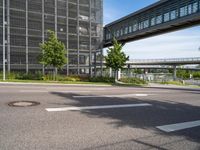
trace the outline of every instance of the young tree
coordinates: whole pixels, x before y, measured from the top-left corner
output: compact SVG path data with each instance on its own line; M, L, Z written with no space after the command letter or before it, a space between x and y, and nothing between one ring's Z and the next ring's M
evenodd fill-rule
M57 38L54 32L49 30L48 32L49 36L47 41L46 41L42 44L40 44L40 47L42 51L41 54L40 59L40 63L44 65L45 67L49 65L52 65L54 68L54 79L56 78L57 74L57 69L62 69L62 68L66 63L67 62L66 53L65 45L60 41Z
M125 65L126 61L130 60L129 59L129 55L128 58L123 51L122 53L122 48L123 48L122 44L120 44L114 37L113 42L113 47L108 48L107 52L107 56L105 56L106 66L107 67L108 67L112 68L115 72L115 81L116 83L117 79L119 69L122 69Z

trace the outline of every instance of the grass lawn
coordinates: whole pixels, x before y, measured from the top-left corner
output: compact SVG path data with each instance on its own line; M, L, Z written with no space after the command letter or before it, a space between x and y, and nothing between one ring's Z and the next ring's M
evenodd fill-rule
M6 81L0 80L0 82L9 82L24 83L41 83L56 84L81 84L79 85L83 84L82 85L84 84L91 85L89 84L94 85L98 85L113 86L117 86L132 87L132 86L135 87L135 86L138 87L146 86L148 84L140 84L126 83L120 84L122 83L115 83L99 82L94 82L78 81L52 81L36 80L19 80L13 79L15 80L4 80Z

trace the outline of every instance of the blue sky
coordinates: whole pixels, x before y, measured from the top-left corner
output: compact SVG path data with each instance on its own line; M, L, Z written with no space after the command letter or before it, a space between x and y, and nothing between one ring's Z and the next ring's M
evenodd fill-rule
M196 57L200 57L200 53L199 49L200 45L200 26L195 26L197 27L193 27L186 29L182 30L153 37L142 40L137 41L128 43L124 46L124 50L126 54L130 56L130 59L142 59L165 58L171 58ZM107 24L133 12L138 10L155 2L159 0L104 0L104 24Z

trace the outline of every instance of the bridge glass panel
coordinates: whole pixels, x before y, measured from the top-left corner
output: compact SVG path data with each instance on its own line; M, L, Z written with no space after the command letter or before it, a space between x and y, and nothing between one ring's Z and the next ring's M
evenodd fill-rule
M161 24L162 22L162 15L160 15L156 17L156 24Z
M180 17L186 16L187 15L187 11L188 9L187 8L189 7L185 6L181 8L180 9Z
M177 18L178 14L177 10L174 10L170 12L170 16L171 18L169 19L173 20Z
M133 32L132 31L132 26L129 26L129 33Z
M194 2L196 3L193 3L193 13L196 13L198 10L198 2Z
M170 20L170 13L168 12L169 13L165 13L164 16L164 22L166 22Z
M151 19L151 26L154 26L155 24L155 22L156 18L154 17L152 18Z

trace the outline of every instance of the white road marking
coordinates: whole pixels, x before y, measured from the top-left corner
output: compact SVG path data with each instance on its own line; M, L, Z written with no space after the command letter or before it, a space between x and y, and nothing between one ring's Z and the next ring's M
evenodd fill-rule
M139 107L152 106L152 105L147 103L144 103L140 104L131 104L115 105L110 105L94 106L78 107L71 107L55 108L46 108L47 111L50 112L67 111L76 111L87 110L102 109L118 108L122 108L135 107Z
M73 98L95 98L108 97L112 97L110 98L115 97L121 98L126 97L135 97L133 96L138 97L146 97L152 95L156 95L154 94L123 94L121 95L89 95L77 96L73 96Z
M161 126L160 126L155 127L165 132L172 132L181 130L195 127L200 126L200 120L195 121L181 123L173 124Z
M67 93L87 93L92 91L77 91L79 90L75 91L69 91L65 90L67 91L51 91L49 92L54 92Z

